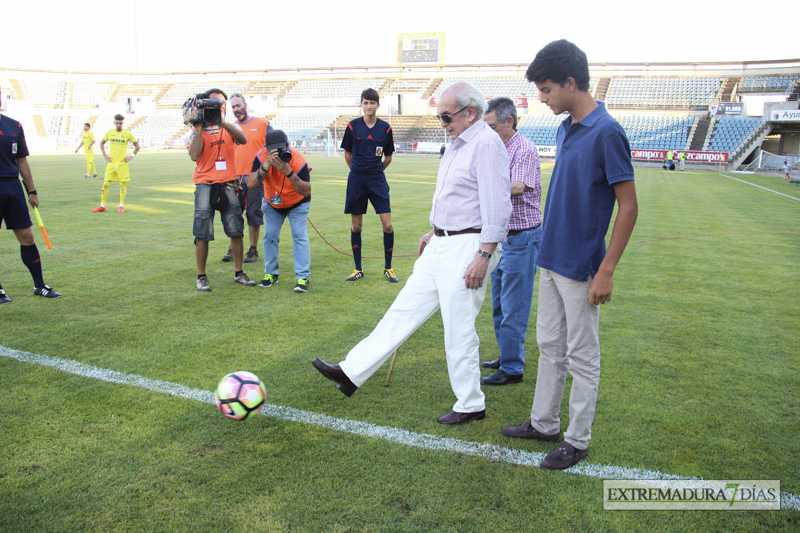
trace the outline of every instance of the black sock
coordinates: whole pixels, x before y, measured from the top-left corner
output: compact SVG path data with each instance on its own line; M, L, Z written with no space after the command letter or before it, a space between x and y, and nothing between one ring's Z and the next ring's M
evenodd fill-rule
M243 274L243 271L241 270L239 271L235 271L235 276L239 276L239 275Z
M361 236L361 232L353 232L351 229L351 244L353 252L353 256L356 270L362 270L361 257L361 249L362 243Z
M393 252L394 235L393 231L390 233L384 233L384 239L385 261L385 269L391 269L392 256Z
M28 246L21 245L20 248L22 261L29 270L33 278L35 288L39 288L45 285L44 284L40 256L36 245L34 244Z
M197 278L199 279L206 278L207 280L207 275L205 274L199 274Z
M250 245L249 251L256 251L258 247Z

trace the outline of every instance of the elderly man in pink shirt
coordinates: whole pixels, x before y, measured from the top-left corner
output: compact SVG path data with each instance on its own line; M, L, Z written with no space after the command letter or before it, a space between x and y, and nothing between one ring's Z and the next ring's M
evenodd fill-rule
M440 164L430 217L432 229L418 240L420 257L416 262L412 274L392 305L370 335L355 346L339 365L330 365L317 358L312 364L343 393L349 397L371 376L412 333L437 311L441 310L444 329L446 358L451 386L457 400L451 411L436 420L443 424L460 424L485 418L485 397L480 388L479 341L474 323L485 298L487 278L500 259L497 244L506 239L511 209L508 153L501 139L482 119L486 106L485 96L477 89L466 83L455 83L442 93L437 106L437 117L452 141Z

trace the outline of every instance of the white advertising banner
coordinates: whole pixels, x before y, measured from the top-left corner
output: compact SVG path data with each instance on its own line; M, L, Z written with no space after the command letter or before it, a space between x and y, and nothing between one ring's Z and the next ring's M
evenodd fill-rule
M800 122L800 110L771 110L770 113L769 120L772 122Z

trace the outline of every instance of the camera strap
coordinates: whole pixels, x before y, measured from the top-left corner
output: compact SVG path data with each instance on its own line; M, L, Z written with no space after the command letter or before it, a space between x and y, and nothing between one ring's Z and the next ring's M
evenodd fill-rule
M222 171L227 169L227 165L226 161L221 156L222 134L223 126L219 126L219 137L217 145L218 153L217 158L215 162L215 170ZM213 132L214 127L215 126L211 125L212 135L217 136Z

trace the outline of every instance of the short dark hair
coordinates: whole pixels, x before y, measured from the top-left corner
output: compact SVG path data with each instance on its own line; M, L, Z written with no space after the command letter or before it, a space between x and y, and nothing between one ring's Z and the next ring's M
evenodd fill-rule
M91 129L91 124L87 122L88 123L83 124L86 126L89 126Z
M574 44L564 39L561 39L550 43L540 50L526 72L527 81L542 83L548 80L563 86L567 79L572 77L575 81L579 90L588 92L590 79L587 55Z
M228 99L227 94L222 90L217 88L213 88L206 91L205 96L206 98L210 98L211 93L218 93L223 95L225 101L229 100Z
M380 98L379 94L374 88L369 88L364 90L361 94L361 98L360 102L367 100L374 101L379 104L380 102Z
M487 104L486 114L495 111L498 122L501 123L505 122L509 116L513 117L513 128L516 132L518 121L516 107L512 99L505 97L498 97L489 101Z
M114 116L114 120L117 121L124 121L125 118L124 117L122 114L117 114Z

